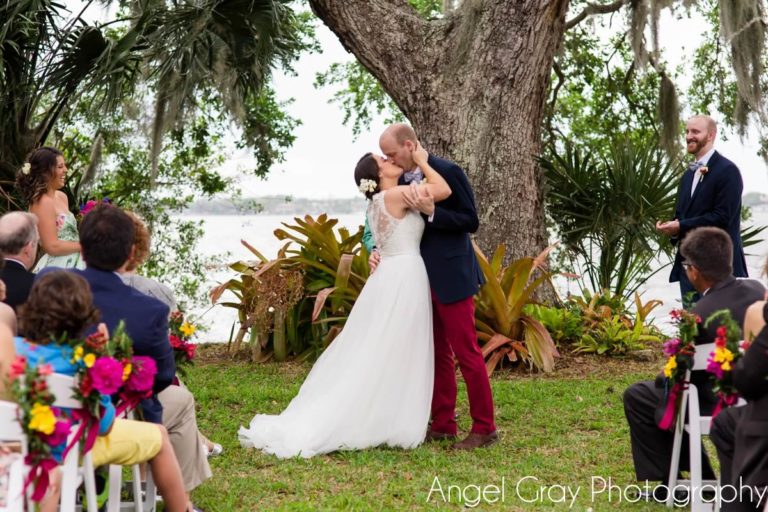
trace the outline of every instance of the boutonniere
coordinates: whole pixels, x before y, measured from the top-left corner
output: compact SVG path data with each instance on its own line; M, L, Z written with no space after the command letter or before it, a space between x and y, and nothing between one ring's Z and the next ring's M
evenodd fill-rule
M698 169L703 179L703 178L709 171L708 167L707 166L703 166Z

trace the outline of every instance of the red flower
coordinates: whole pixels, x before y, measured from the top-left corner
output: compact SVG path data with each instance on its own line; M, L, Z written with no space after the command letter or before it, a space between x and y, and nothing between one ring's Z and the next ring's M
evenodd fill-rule
M721 326L717 328L716 332L716 336L720 338L725 338L727 335L727 331L725 327L723 326Z
M97 331L86 338L85 343L88 347L98 352L101 352L107 343L109 339L101 332Z
M727 343L727 341L725 337L717 337L715 340L715 342L716 346L722 348L726 347Z
M43 364L41 364L37 367L39 375L44 376L50 375L53 373L53 369L51 365L47 363Z
M745 340L746 341L742 341L740 346L744 351L748 350L751 345L751 343L750 342Z
M169 340L171 345L174 349L183 349L185 344L185 342L177 336L172 334L169 336Z
M15 378L25 373L27 362L26 358L22 356L17 356L13 362L10 367L10 377Z
M185 351L187 356L190 361L194 359L196 350L196 344L187 343L184 348Z
M88 397L91 392L93 387L92 385L92 381L89 375L85 374L82 378L80 382L80 390L83 396L84 397Z

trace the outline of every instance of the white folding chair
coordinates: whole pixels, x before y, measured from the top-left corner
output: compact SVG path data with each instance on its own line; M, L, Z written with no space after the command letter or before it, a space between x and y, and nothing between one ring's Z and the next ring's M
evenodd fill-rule
M132 487L134 502L124 502L121 500L122 480L122 466L114 465L110 465L109 470L109 496L107 510L109 512L119 512L125 510L130 510L136 512L154 512L156 508L157 498L157 491L152 476L151 469L147 463L146 470L146 477L145 490L142 494L141 464L136 464L132 466ZM134 419L133 411L129 411L125 416L129 419Z
M23 489L23 483L26 473L24 462L24 457L27 453L27 441L23 430L18 420L18 405L12 402L0 401L0 441L19 443L21 450L20 456L12 462L8 470L9 479L5 506L0 506L0 512L23 512L25 503L25 495Z
M80 453L78 441L70 450L61 467L62 474L60 508L60 512L75 512L78 508L76 504L76 492L81 483L85 484L86 500L89 511L97 511L97 505L94 472L92 457L90 452L83 456L82 465L78 463ZM80 401L72 397L72 389L74 385L74 377L55 373L47 377L47 383L50 390L55 397L54 406L60 408L79 409L83 406ZM67 445L71 443L78 429L76 424L71 430Z
M702 436L709 436L712 416L701 416L699 405L698 389L690 381L690 369L686 375L685 379L688 384L682 395L680 424L675 424L675 432L668 484L670 491L667 498L666 507L674 507L674 487L681 485L688 486L691 508L692 512L718 510L717 498L713 503L704 503L701 491L703 485L718 486L718 480L702 480ZM678 479L678 474L682 441L684 431L688 433L689 439L689 456L690 478L686 480ZM692 370L706 370L709 354L715 349L715 343L696 345ZM737 405L743 405L743 399Z

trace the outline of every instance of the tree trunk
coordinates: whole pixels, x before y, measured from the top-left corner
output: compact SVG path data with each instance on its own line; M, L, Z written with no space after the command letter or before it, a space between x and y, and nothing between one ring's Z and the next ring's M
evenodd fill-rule
M546 244L542 178L536 159L540 152L543 109L553 58L563 34L568 0L464 0L459 8L440 20L424 20L403 0L309 0L316 13L341 41L380 82L410 121L428 151L456 162L466 170L474 189L480 217L480 228L475 238L486 253L492 252L498 244L506 243L509 257L535 256Z

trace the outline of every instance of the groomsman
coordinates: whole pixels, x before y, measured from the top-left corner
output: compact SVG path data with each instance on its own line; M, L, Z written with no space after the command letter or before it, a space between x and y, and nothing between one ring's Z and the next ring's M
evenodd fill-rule
M426 440L455 439L458 433L455 412L457 393L455 366L456 359L467 387L472 425L467 437L453 445L453 449L468 450L488 446L498 441L494 417L494 408L491 388L483 357L478 344L475 327L473 297L478 291L484 280L474 254L469 235L477 230L479 225L473 192L465 173L458 165L430 154L427 162L449 183L452 193L450 197L437 203L430 195L424 196L413 186L407 200L412 208L421 212L425 222L425 230L421 242L421 253L428 274L432 295L435 356L434 387L431 411L432 421ZM423 174L413 161L412 153L418 142L415 132L410 126L398 122L387 128L380 137L380 147L386 157L405 170L399 184L403 185L421 181ZM378 251L373 251L369 260L373 270L378 263Z
M665 222L657 221L656 225L657 231L669 236L678 249L670 276L670 282L679 282L684 307L688 308L700 298L683 269L682 260L679 249L680 243L692 229L704 226L718 227L726 231L731 239L733 247L733 276L738 277L747 277L747 269L740 232L741 197L743 188L742 178L736 165L716 151L713 146L717 131L716 123L710 116L698 115L689 119L686 124L686 150L694 158L681 178L675 210L674 220Z

